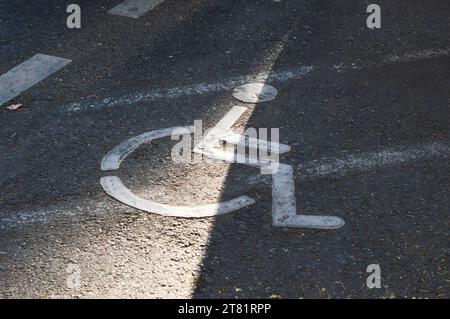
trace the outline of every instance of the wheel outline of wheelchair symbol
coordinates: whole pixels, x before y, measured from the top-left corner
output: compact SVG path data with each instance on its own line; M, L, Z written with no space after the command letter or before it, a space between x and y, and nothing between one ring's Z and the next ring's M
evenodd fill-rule
M245 143L245 137L236 139L236 134L231 132L231 128L235 123L249 108L235 105L202 140L199 144L195 146L193 151L214 159L237 163L253 166L269 172L272 176L272 214L273 226L284 227L327 229L336 229L342 227L345 223L341 218L334 216L326 216L297 214L294 188L293 167L287 164L252 161L250 165L247 157L225 152L217 148L218 142L225 140L234 144ZM199 218L215 216L230 213L237 210L255 203L254 199L244 195L228 201L204 205L188 206L168 205L144 199L132 193L121 181L118 176L105 176L100 179L100 183L107 194L125 204L143 211L166 216L188 218ZM114 171L119 169L122 161L138 147L153 140L177 134L195 134L195 126L184 126L182 127L173 127L147 132L131 138L114 147L103 159L101 165L101 171ZM280 154L291 150L289 146L257 139L253 142L256 147L262 143L267 143L272 150L278 150Z

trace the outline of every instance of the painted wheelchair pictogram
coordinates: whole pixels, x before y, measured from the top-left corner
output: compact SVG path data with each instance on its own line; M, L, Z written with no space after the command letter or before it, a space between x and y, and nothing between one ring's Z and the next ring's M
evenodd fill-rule
M291 151L290 147L284 144L274 143L265 140L249 138L233 132L232 127L249 108L242 106L234 106L204 137L194 148L193 152L198 153L213 159L226 161L232 163L239 163L259 168L263 174L272 174L272 217L274 226L285 227L296 227L326 229L336 229L343 226L344 222L341 218L334 216L325 216L297 214L293 170L292 166L287 164L270 162L259 159L251 158L223 150L219 147L224 141L235 146L244 143L249 147L266 147L272 151L281 154ZM190 218L198 218L215 216L229 213L250 205L254 204L255 200L247 196L243 195L228 201L196 206L181 206L164 204L141 198L130 191L117 176L106 176L101 178L100 183L107 194L119 201L127 205L146 212L167 216ZM122 161L138 147L153 140L177 134L195 134L195 126L184 126L168 128L147 132L129 139L114 147L103 159L101 165L101 171L114 171L119 169Z

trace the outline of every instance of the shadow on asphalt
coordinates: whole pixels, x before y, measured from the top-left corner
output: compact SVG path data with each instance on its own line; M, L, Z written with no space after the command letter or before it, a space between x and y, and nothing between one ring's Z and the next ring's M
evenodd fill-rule
M405 164L347 176L310 179L295 173L298 214L337 215L347 221L342 229L325 231L272 227L270 182L249 185L246 194L256 200L256 204L224 216L216 218L202 266L202 274L194 294L195 298L319 298L376 297L445 295L443 272L439 271L439 259L444 251L434 246L445 232L445 227L436 223L445 209L448 196L441 173L448 172L448 164L428 162L419 164ZM444 84L449 75L440 69L448 62L438 59L341 73L330 70L320 70L303 79L276 86L280 93L275 100L257 105L245 126L256 128L280 127L280 142L292 145L293 150L281 158L281 162L297 166L313 160L344 154L377 151L390 147L426 143L432 140L448 140L448 120L441 117L446 113L448 94ZM314 33L316 38L313 42L318 55L332 56L335 61L348 61L350 56L370 57L370 51L347 41L349 37L365 37L358 32L364 23L365 15L350 19L359 14L354 3L338 1L320 1L313 3L308 0L306 4L298 4L299 11L322 12L285 29L290 35L272 68L273 72L280 70L304 38L306 24ZM240 175L259 174L257 170L238 164L232 164L225 187L223 200L244 194L236 193L233 181ZM381 289L368 289L366 267L371 264L381 264L383 271L383 285ZM421 6L409 6L411 16L420 17ZM388 43L390 34L378 36L379 43ZM394 52L403 50L400 45L392 45L389 51ZM362 43L374 47L370 39L357 39ZM392 14L408 8L399 5ZM426 31L410 41L426 36ZM429 23L423 18L424 31ZM326 46L316 39L326 39ZM438 16L439 5L433 8ZM346 24L346 28L339 31L339 26Z

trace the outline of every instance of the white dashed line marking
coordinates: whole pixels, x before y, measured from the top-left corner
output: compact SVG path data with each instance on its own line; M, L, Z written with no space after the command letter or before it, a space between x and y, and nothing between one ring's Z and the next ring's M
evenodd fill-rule
M5 103L49 76L72 61L64 58L40 54L37 54L0 77L0 105Z
M108 13L111 14L128 17L133 18L138 18L154 8L165 0L126 0L109 10Z

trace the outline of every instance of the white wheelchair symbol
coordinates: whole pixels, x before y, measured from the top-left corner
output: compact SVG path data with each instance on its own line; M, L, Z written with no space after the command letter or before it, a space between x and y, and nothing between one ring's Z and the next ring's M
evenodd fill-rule
M196 145L193 151L208 157L233 163L244 163L261 169L265 174L269 173L272 177L272 211L273 225L281 227L296 227L326 229L336 229L343 226L344 222L341 218L334 216L324 216L297 214L294 187L293 169L290 165L259 160L240 157L241 155L225 151L219 147L224 141L230 144L237 145L241 143L247 143L249 147L259 147L263 145L273 152L285 153L290 150L290 146L257 139L247 139L243 136L232 132L231 128L249 108L235 105L204 137L200 143ZM107 194L125 204L140 210L165 216L193 218L209 217L229 213L255 203L255 200L247 196L241 196L228 201L204 205L192 206L180 206L164 204L142 198L134 194L115 176L101 177L100 183ZM129 139L123 142L111 150L103 159L101 166L101 171L113 171L119 169L121 162L138 147L153 140L177 134L192 134L196 132L194 126L168 128L144 133Z

